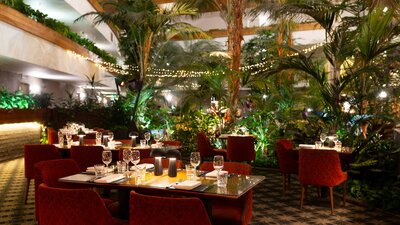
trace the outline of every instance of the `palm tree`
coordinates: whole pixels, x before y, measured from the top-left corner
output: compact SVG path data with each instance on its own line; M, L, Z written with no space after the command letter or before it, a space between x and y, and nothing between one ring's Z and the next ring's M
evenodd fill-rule
M115 25L119 31L120 48L126 59L125 63L132 67L128 70L129 76L133 83L134 91L137 91L137 95L132 113L132 130L138 131L136 123L136 113L143 84L147 82L147 75L157 52L157 47L166 41L178 36L186 36L186 38L191 38L196 37L207 38L207 35L199 29L190 25L190 24L178 21L181 16L196 16L198 12L188 4L184 3L177 3L169 8L162 8L151 0L111 0L103 3L103 8L108 10L104 12L91 12L84 15L82 17L94 15L96 23L106 22Z

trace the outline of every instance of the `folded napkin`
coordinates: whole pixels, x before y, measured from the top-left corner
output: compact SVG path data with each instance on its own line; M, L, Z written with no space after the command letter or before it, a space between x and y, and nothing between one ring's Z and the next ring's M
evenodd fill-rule
M137 167L141 168L145 167L146 169L146 170L154 168L154 164L146 163L142 163L144 164L138 164ZM134 165L133 167L132 165L131 170L135 170L136 169Z
M87 173L93 173L94 175L95 171L94 167L87 167L86 172ZM114 171L114 169L110 167L108 167L106 172L109 173Z
M177 189L190 190L191 190L201 185L201 182L199 181L185 180L185 181L174 184L171 186Z
M124 174L111 174L109 175L108 175L104 177L94 180L94 182L99 183L110 183L125 178Z
M299 144L299 148L304 149L315 149L315 145L307 144Z
M213 178L217 178L217 170L213 170L215 171L212 171L208 173L205 174L205 177ZM227 171L221 170L220 173L229 173Z

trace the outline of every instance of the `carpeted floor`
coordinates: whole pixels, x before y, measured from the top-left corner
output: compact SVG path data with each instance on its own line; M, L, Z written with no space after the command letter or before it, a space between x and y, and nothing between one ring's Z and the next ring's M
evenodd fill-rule
M391 214L380 210L368 210L362 207L348 203L343 207L339 197L335 197L335 215L330 215L330 206L328 198L324 198L320 199L316 197L316 191L309 189L303 210L299 210L299 186L295 177L293 180L292 191L285 196L282 195L281 182L280 174L276 171L272 170L255 170L253 173L263 175L267 178L254 189L253 222L251 223L255 225L268 224L330 224L334 225L347 224L379 225L386 224L400 224L400 216ZM0 224L14 225L21 224L32 225L36 224L34 217L34 205L33 182L31 183L28 204L24 205L24 192L25 182L23 157L15 160L0 163L0 171L1 175L0 186Z

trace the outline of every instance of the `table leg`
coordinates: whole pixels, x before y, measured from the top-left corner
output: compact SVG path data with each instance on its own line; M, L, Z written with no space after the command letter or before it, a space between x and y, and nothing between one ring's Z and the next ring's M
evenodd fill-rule
M130 191L128 190L118 190L119 211L118 214L119 214L119 218L128 220L129 218L129 207L130 195Z

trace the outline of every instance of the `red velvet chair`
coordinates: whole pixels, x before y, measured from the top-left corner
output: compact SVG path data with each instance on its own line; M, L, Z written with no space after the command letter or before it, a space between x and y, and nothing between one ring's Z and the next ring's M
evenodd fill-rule
M51 127L47 127L47 132L48 144L58 144L58 135L57 131L53 128Z
M203 159L206 157L213 157L216 155L222 155L226 160L226 150L224 149L219 149L213 148L204 132L200 132L198 133L197 134L197 147L201 157Z
M163 197L144 195L131 191L130 196L130 225L202 225L211 225L211 224L204 206L200 199L196 198L179 198Z
M279 168L282 175L282 180L283 194L285 194L286 190L286 180L288 183L287 188L290 192L290 186L291 174L298 174L298 154L295 153L293 144L290 140L280 139L282 140L278 140L275 144L275 150L277 154L278 158Z
M102 154L103 150L104 150L102 146L71 146L70 153L70 157L75 160L78 164L81 171L86 171L87 167L92 167L96 164L102 164Z
M182 146L182 143L179 141L175 140L172 140L168 141L162 141L162 143L166 146Z
M154 164L155 161L154 158L145 158L140 160L140 164L145 163ZM168 168L169 166L169 160L166 158L162 158L162 164L163 168ZM176 161L177 165L176 165L178 169L181 168L183 168L183 164L182 161L177 159Z
M228 135L227 146L227 159L230 161L235 161L242 162L246 161L247 163L251 164L251 161L255 161L254 136L240 136L230 135L229 137Z
M119 225L128 224L128 221L123 222L112 217L100 197L95 191L88 189L66 189L49 187L44 184L41 184L38 189L39 195L38 201L40 202L39 207L39 217L40 225L94 225L92 224L101 225Z
M30 181L35 178L35 174L34 167L35 163L42 161L56 159L62 158L61 157L57 150L57 148L53 145L42 145L38 144L34 145L30 145L26 144L25 146L24 144L24 171L26 179L25 198L25 203L26 205L29 191Z
M343 204L345 205L346 188L347 172L342 171L340 162L338 152L334 150L322 150L304 149L300 149L299 156L299 181L302 187L301 196L301 208L302 208L306 191L307 185L325 186L329 187L330 198L331 208L331 214L333 214L334 203L333 196L333 187L342 184L343 190Z
M252 190L243 195L238 199L220 199L218 198L212 199L212 225L246 225L250 224L252 217ZM251 165L235 162L225 162L223 170L225 170L231 173L247 175L251 174ZM212 162L205 162L200 166L200 170L206 171L210 171L214 170Z
M41 183L43 183L50 187L63 188L75 189L80 188L85 188L85 186L81 186L76 184L71 184L63 182L58 181L59 178L79 173L82 172L77 162L72 159L58 159L56 160L52 160L40 162L35 165L35 199L39 199L38 192L38 188ZM116 214L118 209L113 205L114 201L103 197L103 201L106 205L111 213ZM39 209L38 202L39 201L35 201L35 209ZM35 210L37 220L38 218L38 212L39 211Z

